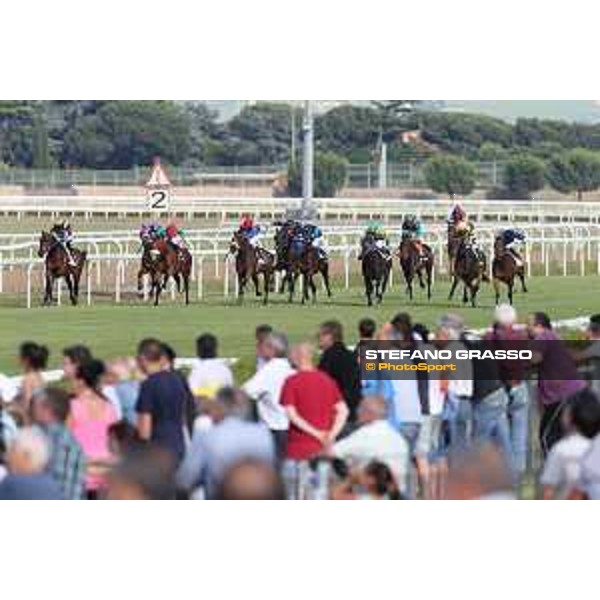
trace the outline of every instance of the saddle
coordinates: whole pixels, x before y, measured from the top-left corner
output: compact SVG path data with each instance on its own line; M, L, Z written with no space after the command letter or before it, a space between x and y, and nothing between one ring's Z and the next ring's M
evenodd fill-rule
M359 260L361 260L373 253L376 252L384 259L387 261L392 261L391 251L385 246L381 248L376 245L374 242L363 247L361 254L359 256Z
M257 262L260 264L264 264L272 261L274 257L273 258L273 254L266 249L261 247L255 248Z

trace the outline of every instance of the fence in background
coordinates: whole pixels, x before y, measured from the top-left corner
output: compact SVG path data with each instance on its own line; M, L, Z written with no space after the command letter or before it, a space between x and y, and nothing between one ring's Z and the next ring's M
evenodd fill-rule
M544 224L526 224L523 228L526 232L528 241L524 251L529 276L558 274L563 275L600 275L600 225ZM139 239L129 231L102 233L81 234L75 243L88 251L88 263L82 283L82 301L91 305L97 295L113 297L116 303L121 302L125 294L136 289L136 275L141 256ZM193 230L188 233L188 241L194 260L192 279L197 300L205 296L206 281L219 281L224 297L237 293L237 281L229 251L232 228L217 228L210 230ZM43 261L36 257L37 243L34 234L17 234L10 237L0 236L0 293L22 294L26 307L34 306L34 295L40 292L43 279ZM328 241L331 260L346 289L350 287L352 277L360 275L360 263L356 258L363 229L355 226L324 227L324 236ZM446 231L442 225L429 227L425 240L434 250L436 257L436 270L438 274L447 272ZM491 256L497 227L489 223L477 229L480 246ZM391 235L391 244L398 245L399 231ZM143 297L148 298L147 281L143 288ZM175 288L171 287L167 296L175 297ZM63 290L59 285L58 298L61 303ZM391 288L395 284L392 274ZM270 236L264 240L269 245Z
M18 219L28 216L51 219L64 215L72 217L76 215L86 219L101 218L167 218L173 216L184 218L216 219L225 222L245 214L251 214L261 220L282 218L287 211L300 208L300 200L295 198L251 197L236 197L222 198L173 196L168 211L160 212L150 210L145 196L140 192L139 196L55 196L49 195L0 197L0 216L14 216ZM481 223L490 221L500 223L518 222L543 223L563 222L600 223L600 202L464 200L462 204L472 220ZM445 222L452 202L446 199L428 200L353 198L320 198L313 201L320 219L329 220L358 222L369 219L381 219L388 222L401 220L406 214L415 214L427 222Z

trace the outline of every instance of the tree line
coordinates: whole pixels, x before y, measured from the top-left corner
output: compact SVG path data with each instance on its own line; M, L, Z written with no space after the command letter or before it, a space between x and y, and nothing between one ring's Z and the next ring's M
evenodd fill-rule
M220 121L217 114L202 102L146 101L0 101L0 167L123 169L150 164L154 156L160 156L165 163L178 166L289 165L290 188L295 188L300 172L299 160L302 138L302 112L299 107L283 103L263 102L247 106L238 114L225 122ZM320 169L328 174L320 192L328 193L344 184L346 164L376 162L381 143L387 143L389 162L409 160L426 161L424 172L426 184L439 193L466 195L477 185L474 161L497 161L503 165L500 188L488 192L496 197L529 197L547 184L563 193L581 194L600 188L600 125L572 123L535 119L519 119L513 124L488 116L435 110L428 102L396 101L363 102L359 105L341 105L315 118L317 185Z

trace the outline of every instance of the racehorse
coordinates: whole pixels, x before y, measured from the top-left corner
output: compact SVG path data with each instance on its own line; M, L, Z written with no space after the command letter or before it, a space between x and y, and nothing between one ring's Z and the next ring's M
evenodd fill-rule
M447 249L449 265L449 275L452 276L458 250L461 244L462 238L461 232L456 228L456 224L448 224L447 237Z
M381 304L386 290L392 265L391 259L390 261L373 243L370 248L365 248L363 243L362 258L362 272L367 300L368 306L373 306L373 294L378 304Z
M263 304L266 305L274 282L275 258L270 252L263 248L255 248L241 231L236 231L233 236L230 246L230 254L235 254L236 260L236 270L238 281L238 297L241 303L244 297L245 289L248 279L252 279L255 289L257 297L263 296ZM262 273L264 284L264 292L261 294L259 283L259 277Z
M295 281L291 281L294 276L297 280L297 276L305 270L298 260L298 255L305 251L313 256L307 259L312 263L315 259L317 263L317 270L312 273L312 278L317 273L321 274L328 297L332 296L330 285L328 258L317 249L311 246L304 236L300 224L289 222L283 224L275 223L279 228L275 235L276 264L274 269L283 273L279 292L283 293L286 287L295 286ZM290 250L292 243L296 245L296 256L294 261L290 261L291 255ZM308 270L313 271L312 265Z
M468 237L464 237L461 241L458 247L455 262L452 269L452 284L448 299L452 300L454 293L459 281L462 281L464 285L463 294L463 304L469 302L469 294L472 307L476 307L476 299L482 281L489 281L486 272L486 265L485 256L476 248Z
M145 273L149 273L151 278L151 284L150 297L154 297L154 305L158 306L161 293L166 287L168 280L172 277L175 281L178 293L182 291L181 286L182 282L185 295L185 304L189 306L189 286L193 262L191 254L187 248L176 248L165 240L160 239L145 245L142 260L142 266L138 274L138 290L140 290L141 278Z
M514 281L517 276L521 283L522 293L528 292L525 281L525 264L517 264L517 259L510 251L506 249L501 236L497 236L495 241L494 250L494 257L492 265L492 274L495 293L496 304L499 304L500 298L500 284L503 283L507 286L509 303L513 304Z
M288 300L291 304L293 300L296 281L301 275L303 284L302 299L302 304L309 300L309 289L312 296L313 303L316 302L317 296L316 286L314 280L314 276L321 271L319 253L317 249L308 244L304 237L300 236L293 236L288 249L285 280L287 281L289 295ZM331 296L328 278L328 268L325 277L324 275L328 295Z
M421 244L421 252L412 238L404 237L401 242L398 251L400 265L407 287L407 292L411 301L413 298L413 287L412 283L415 276L418 277L420 287L427 290L427 299L431 299L431 293L432 279L434 264L434 257L432 249L427 244Z
M41 258L45 258L45 292L43 302L45 306L53 302L53 294L54 282L59 279L64 278L69 292L70 300L72 305L76 305L78 301L80 279L86 261L87 253L75 248L71 251L72 258L75 263L75 267L69 264L69 258L66 250L48 231L42 231L39 242L38 255Z

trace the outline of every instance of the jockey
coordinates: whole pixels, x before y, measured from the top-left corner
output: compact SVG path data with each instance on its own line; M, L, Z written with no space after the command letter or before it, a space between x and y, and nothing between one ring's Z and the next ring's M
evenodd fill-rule
M512 256L515 262L518 267L523 266L523 260L516 247L526 242L525 233L517 229L510 228L502 231L499 235L505 250Z
M73 267L78 266L72 255L72 244L74 237L70 223L66 220L59 223L55 223L51 229L50 233L56 242L63 247L67 255L69 265Z
M402 226L402 239L409 239L413 240L420 256L423 254L423 238L425 230L420 220L414 215L407 215L404 220Z
M318 226L311 223L307 223L303 228L305 235L309 244L313 247L317 249L320 258L327 258L326 249L326 244L321 230Z
M378 222L370 222L361 241L361 245L362 249L358 257L361 261L367 251L368 252L373 247L379 250L387 260L391 260L391 253L388 247L388 238L382 224Z
M247 239L252 247L259 247L259 244L262 232L260 227L254 224L254 221L251 216L247 215L242 218L240 225L239 230Z
M167 241L171 243L177 250L181 250L187 248L186 243L184 239L184 231L172 222L165 228L165 233Z
M473 230L473 225L469 220L466 212L460 203L456 202L453 206L450 211L448 218L448 226L453 227L456 232L460 233L464 230L468 229Z

